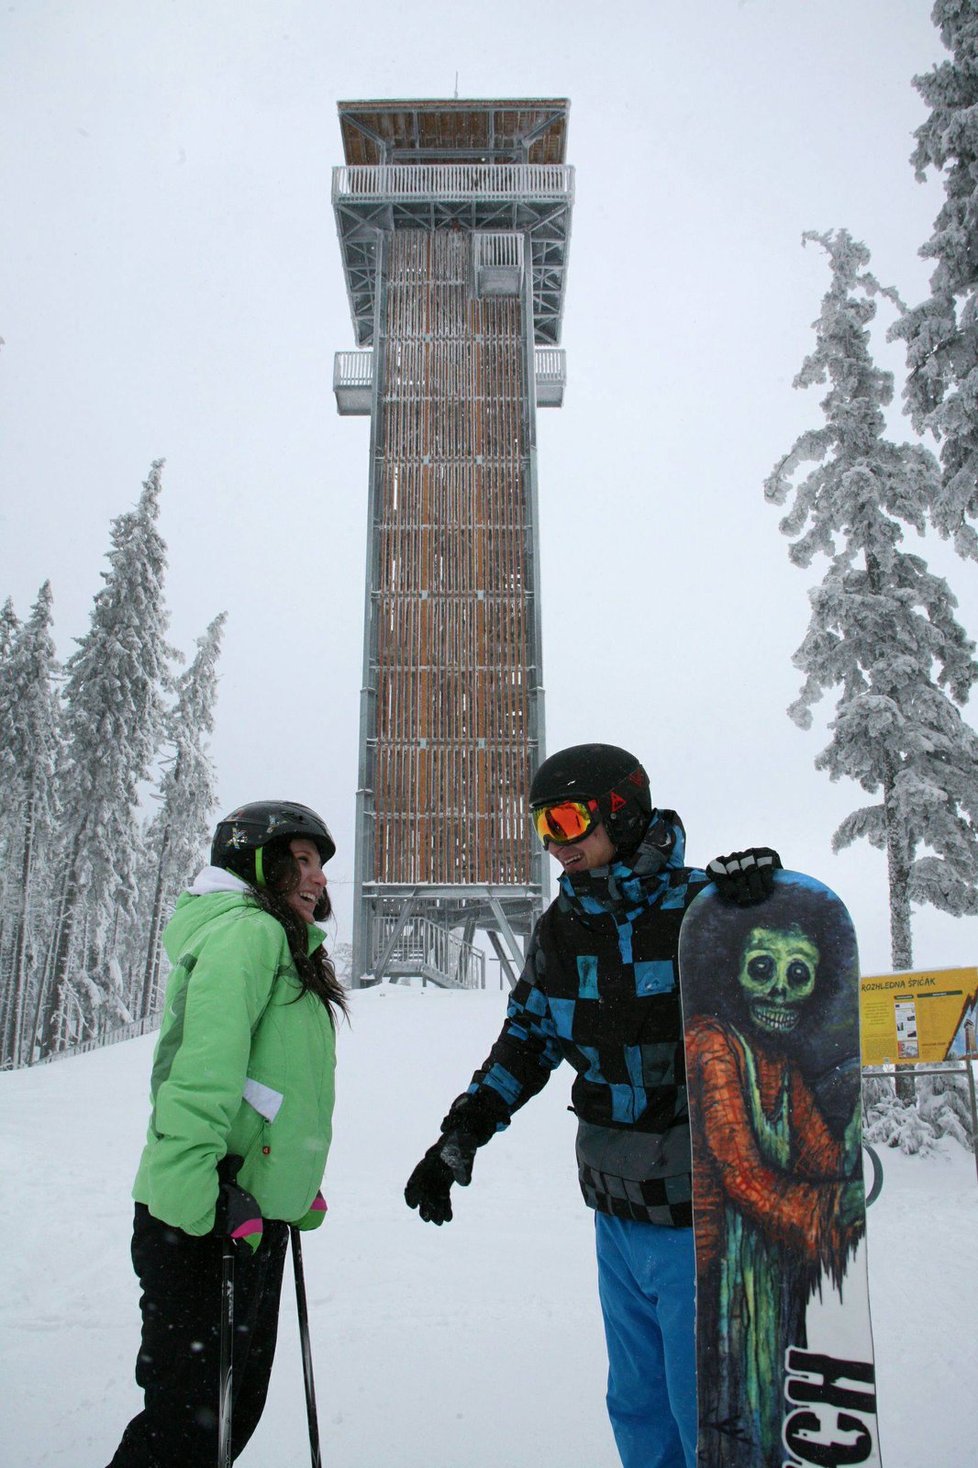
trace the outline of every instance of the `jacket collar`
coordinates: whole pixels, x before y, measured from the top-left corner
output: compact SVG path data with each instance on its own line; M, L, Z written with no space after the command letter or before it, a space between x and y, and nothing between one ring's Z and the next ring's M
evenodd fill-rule
M579 911L591 913L614 912L651 905L668 885L670 872L683 868L685 852L685 832L680 817L672 810L654 810L645 834L636 850L627 857L617 857L609 864L578 875L561 874L559 884L562 902Z
M217 892L232 892L245 893L249 890L246 882L228 869L209 865L203 867L186 890L192 895L204 895Z
M186 890L192 896L201 896L219 893L230 893L246 896L250 891L248 884L232 872L224 868L206 865L198 874ZM308 942L307 951L310 955L325 942L326 933L324 928L317 924L307 924Z

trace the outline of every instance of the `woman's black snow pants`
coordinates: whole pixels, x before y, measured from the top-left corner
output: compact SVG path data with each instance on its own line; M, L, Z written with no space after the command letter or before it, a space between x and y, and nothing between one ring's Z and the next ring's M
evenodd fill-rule
M142 1338L136 1364L136 1382L144 1390L145 1408L129 1423L109 1468L212 1468L217 1461L222 1259L222 1240L212 1236L194 1238L155 1219L142 1204L136 1204L132 1245L133 1265L141 1284ZM254 1432L264 1407L274 1355L288 1227L279 1221L265 1220L262 1242L255 1256L235 1255L234 1301L232 1454L236 1459Z

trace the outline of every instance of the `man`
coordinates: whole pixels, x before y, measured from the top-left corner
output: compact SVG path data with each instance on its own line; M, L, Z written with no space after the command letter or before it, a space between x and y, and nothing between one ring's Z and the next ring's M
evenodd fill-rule
M684 828L675 812L653 809L647 774L635 757L617 746L595 743L566 748L544 761L531 783L530 808L536 832L562 868L558 895L537 924L498 1039L465 1093L456 1099L441 1125L442 1135L415 1168L405 1190L407 1204L438 1225L452 1219L451 1185L470 1183L475 1150L508 1125L513 1113L541 1090L555 1067L566 1058L577 1072L571 1095L578 1122L577 1156L583 1199L595 1212L598 1278L609 1360L607 1404L623 1468L695 1468L697 1423L695 1369L691 1162L677 960L679 930L685 908L711 879L733 902L752 903L768 895L780 859L764 848L711 862L708 872L684 866Z

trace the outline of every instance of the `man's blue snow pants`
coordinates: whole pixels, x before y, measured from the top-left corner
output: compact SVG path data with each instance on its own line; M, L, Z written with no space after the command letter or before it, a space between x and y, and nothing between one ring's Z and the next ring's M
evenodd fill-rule
M623 1468L695 1468L697 1423L695 1359L695 1271L692 1229L662 1227L595 1213L599 1292L609 1357L607 1405Z

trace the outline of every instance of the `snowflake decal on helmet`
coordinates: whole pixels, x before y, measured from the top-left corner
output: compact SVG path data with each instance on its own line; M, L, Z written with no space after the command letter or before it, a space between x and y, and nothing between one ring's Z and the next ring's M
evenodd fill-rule
M227 845L233 849L239 849L247 845L248 839L246 830L241 827L234 826L227 840Z

